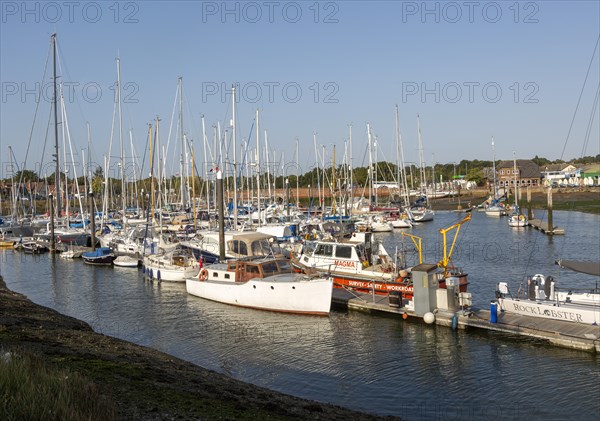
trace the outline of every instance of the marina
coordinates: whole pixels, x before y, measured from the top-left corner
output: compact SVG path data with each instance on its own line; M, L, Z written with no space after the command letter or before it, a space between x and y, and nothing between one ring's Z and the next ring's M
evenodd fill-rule
M598 236L583 227L597 223L597 216L572 212L556 212L556 221L578 235L578 243L565 242L567 236L547 237L533 229L510 230L503 220L475 214L463 233L455 259L469 271L474 313L469 317L459 312L456 329L452 329L453 313L436 311L436 323L428 325L419 317L402 318L403 311L389 306L389 297L366 294L348 304L348 311L340 307L339 289L334 289L333 307L329 317L282 314L235 307L188 296L182 283L148 281L140 270L116 267L84 265L80 260L53 259L50 254L30 255L6 249L2 253L2 274L10 289L26 294L33 301L88 322L99 332L155 348L235 378L301 397L320 400L327 396L327 402L382 415L399 415L406 419L434 418L443 412L464 420L465 416L540 417L559 420L578 410L582 419L594 419L600 408L596 398L600 392L597 375L598 354L591 351L589 345L598 343L585 335L598 335L597 327L559 323L499 313L497 323L490 323L490 301L495 299L496 282L503 279L518 279L528 272L555 273L561 269L553 264L552 257L575 254L582 248L597 248ZM424 238L424 261L430 261L440 253L438 226L449 226L458 217L452 212L438 212L434 223L416 225L412 232ZM558 397L552 387L538 389L541 399L553 402L550 406L534 406L518 391L539 383L527 374L532 370L540 374L546 384L570 382L576 375L578 387ZM398 232L376 234L389 251L406 241ZM406 402L400 404L394 395L387 393L390 389L404 390ZM594 288L595 281L591 278L581 285ZM482 382L494 386L493 391L480 387ZM514 405L508 410L503 403L510 398ZM576 279L566 271L559 277ZM339 357L352 348L348 358ZM491 242L482 240L483 236L494 238ZM429 407L432 400L437 402L436 408ZM365 399L354 399L357 393Z
M481 8L411 2L323 2L312 3L194 2L118 2L80 10L12 3L3 8L2 45L3 93L0 186L0 370L6 404L0 406L0 419L162 419L459 420L600 420L600 165L598 63L598 2L493 3Z

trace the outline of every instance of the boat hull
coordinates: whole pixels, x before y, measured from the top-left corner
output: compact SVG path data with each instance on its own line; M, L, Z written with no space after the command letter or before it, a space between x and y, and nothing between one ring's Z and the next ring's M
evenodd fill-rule
M82 255L82 256L84 263L92 265L111 265L115 259L116 258L115 256L109 257L111 256L105 256L97 258L87 258Z
M187 279L198 275L200 269L199 265L192 267L170 267L162 264L150 263L144 262L144 274L150 278L161 281L178 282L183 282Z
M292 274L286 274L264 278L252 279L245 282L209 281L202 281L196 278L186 280L186 289L189 294L206 299L227 304L250 308L273 311L305 314L324 315L329 314L331 304L332 288L332 278L311 279L302 275Z
M544 302L527 300L516 300L505 298L498 298L500 310L509 313L548 319L557 320L589 325L600 323L600 306L578 305L574 304L566 305L568 304L557 306L555 302L551 301Z

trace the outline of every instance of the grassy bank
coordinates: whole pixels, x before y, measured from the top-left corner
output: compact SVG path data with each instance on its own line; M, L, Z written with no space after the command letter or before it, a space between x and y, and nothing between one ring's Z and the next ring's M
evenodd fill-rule
M0 414L1 420L42 419L77 420L82 419L190 419L283 420L287 419L360 420L373 420L382 418L327 404L301 399L238 381L155 350L96 333L86 323L33 303L23 296L8 290L0 276L0 395L2 399Z

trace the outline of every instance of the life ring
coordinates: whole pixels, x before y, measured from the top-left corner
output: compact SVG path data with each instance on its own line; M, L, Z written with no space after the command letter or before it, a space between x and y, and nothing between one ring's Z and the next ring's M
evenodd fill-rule
M199 273L198 278L202 281L206 281L208 277L208 273L207 269L203 268Z
M523 215L520 215L519 218L520 221L524 221L524 219L525 219Z

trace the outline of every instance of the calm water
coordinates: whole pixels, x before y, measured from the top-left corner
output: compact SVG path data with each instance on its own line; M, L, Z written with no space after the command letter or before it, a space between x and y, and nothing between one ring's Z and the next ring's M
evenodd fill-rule
M7 250L2 252L0 272L11 289L25 294L33 301L86 321L100 332L154 348L239 379L286 393L375 413L399 415L408 420L527 419L561 420L568 419L600 419L600 358L587 353L551 347L539 342L484 332L454 332L447 328L412 323L393 318L335 311L328 317L296 316L236 308L188 296L184 285L149 283L135 269L90 267L79 261L66 261L48 256L28 256ZM509 228L505 219L493 219L478 213L460 232L460 246L455 253L455 263L469 271L475 305L487 307L498 281L506 280L515 287L523 277L536 273L553 274L563 284L575 280L587 286L595 285L596 279L560 271L552 262L556 258L600 259L600 217L572 212L555 212L555 223L568 231L564 237L549 238L534 230ZM440 259L440 236L436 230L456 222L458 216L452 213L438 213L434 222L419 225L408 232L424 237L426 263ZM403 245L402 237L397 233L378 235L391 253Z

